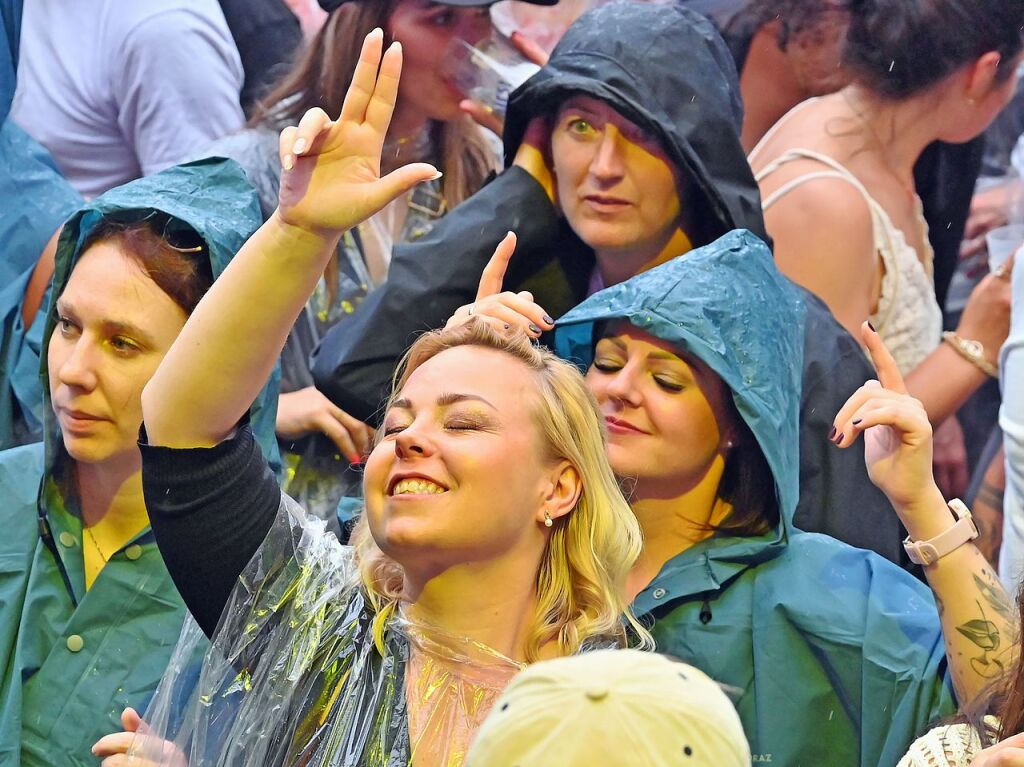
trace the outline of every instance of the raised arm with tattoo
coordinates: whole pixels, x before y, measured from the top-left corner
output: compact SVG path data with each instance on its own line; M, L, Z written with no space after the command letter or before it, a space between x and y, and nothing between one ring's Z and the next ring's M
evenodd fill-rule
M834 442L840 447L849 447L863 433L865 441L865 458L872 481L886 494L914 542L930 541L950 528L955 520L932 476L931 427L925 409L919 401L910 397L894 360L868 322L863 324L862 338L878 371L879 381L870 381L851 397L834 421ZM996 576L995 571L971 540L923 568L937 601L952 679L960 701L972 700L981 688L1014 663L1017 646L1017 629L1012 602Z

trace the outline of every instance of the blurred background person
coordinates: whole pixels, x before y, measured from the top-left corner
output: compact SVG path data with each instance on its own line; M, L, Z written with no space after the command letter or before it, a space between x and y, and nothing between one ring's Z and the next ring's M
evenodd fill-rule
M238 52L216 0L141 0L127 4L106 0L90 0L69 5L58 0L39 0L26 4L22 20L17 87L11 113L14 120L50 152L64 176L87 199L121 184L187 159L212 141L239 128L244 121L239 96L244 76Z

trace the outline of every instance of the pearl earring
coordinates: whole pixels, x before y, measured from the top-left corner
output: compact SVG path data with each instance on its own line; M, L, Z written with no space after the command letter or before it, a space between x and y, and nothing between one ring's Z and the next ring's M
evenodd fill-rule
M545 518L544 523L545 527L550 528L554 525L551 517L549 513L545 512L544 516Z

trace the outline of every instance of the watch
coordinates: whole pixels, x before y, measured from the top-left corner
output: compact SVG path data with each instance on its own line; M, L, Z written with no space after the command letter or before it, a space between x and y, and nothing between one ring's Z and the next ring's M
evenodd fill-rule
M953 499L947 504L956 518L956 522L942 533L927 541L914 541L908 536L903 543L906 552L911 561L917 564L926 566L932 564L966 543L979 537L979 532L966 505L960 499Z
M945 331L942 335L942 340L949 345L962 357L987 375L994 378L998 378L998 367L986 359L984 355L985 350L983 344L976 340L966 339L951 331Z

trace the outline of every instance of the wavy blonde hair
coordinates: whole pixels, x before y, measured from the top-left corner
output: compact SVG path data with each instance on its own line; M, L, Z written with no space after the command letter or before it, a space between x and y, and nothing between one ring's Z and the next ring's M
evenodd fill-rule
M390 403L395 400L412 373L421 365L447 349L469 345L502 351L527 366L535 375L538 390L533 415L551 461L566 460L576 469L583 487L574 510L555 521L536 581L537 608L526 642L526 661L538 660L541 647L554 640L563 655L575 654L588 639L611 639L625 646L635 634L634 643L649 650L654 646L649 634L634 618L624 597L627 576L642 551L642 538L639 524L622 494L607 459L605 435L597 403L577 369L545 349L533 345L524 333L499 334L484 322L475 319L458 327L424 334L414 343L396 372ZM384 629L402 594L404 572L398 563L384 554L374 542L364 518L352 534L361 578L377 614L373 631L381 645Z

